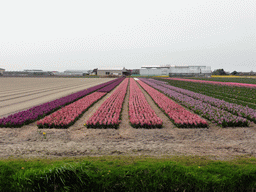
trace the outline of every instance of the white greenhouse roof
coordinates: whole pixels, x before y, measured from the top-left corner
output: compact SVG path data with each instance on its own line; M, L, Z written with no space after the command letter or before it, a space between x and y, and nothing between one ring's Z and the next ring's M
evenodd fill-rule
M162 67L160 65L144 65L140 68L153 68Z
M114 68L110 67L101 67L103 68L98 68L98 70L125 70L125 67L112 67Z

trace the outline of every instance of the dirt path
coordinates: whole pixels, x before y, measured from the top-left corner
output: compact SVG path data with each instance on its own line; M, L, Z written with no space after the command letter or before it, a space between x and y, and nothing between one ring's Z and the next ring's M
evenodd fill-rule
M238 155L243 155L256 156L256 125L254 124L247 128L221 128L211 124L208 129L201 128L199 129L182 129L176 128L160 109L158 108L148 94L143 91L145 97L157 114L163 121L163 129L135 129L130 126L128 116L128 106L129 90L126 95L122 112L122 122L119 129L87 129L84 125L87 119L91 116L113 91L104 97L92 107L71 127L67 129L38 129L35 123L19 128L0 128L0 158L17 157L42 157L49 158L63 156L105 155L148 155L152 156L171 155L205 155L215 159L227 159L236 157ZM45 131L46 136L42 135Z

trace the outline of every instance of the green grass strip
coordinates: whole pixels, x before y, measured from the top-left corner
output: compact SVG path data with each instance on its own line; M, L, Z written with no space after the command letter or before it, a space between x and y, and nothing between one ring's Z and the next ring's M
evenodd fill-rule
M251 191L256 188L256 158L241 158L237 160L227 161L214 161L204 157L187 156L183 157L166 157L158 158L154 157L112 156L104 157L91 157L48 160L50 159L16 160L4 160L0 161L0 191L185 191Z

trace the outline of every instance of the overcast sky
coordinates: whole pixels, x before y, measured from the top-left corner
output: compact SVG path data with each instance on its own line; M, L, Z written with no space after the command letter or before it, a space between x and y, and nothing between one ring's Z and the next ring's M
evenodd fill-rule
M139 1L105 0L99 1L95 0L71 1L46 0L40 1L34 0L0 1L0 67L8 71L30 69L39 69L53 71L63 71L69 69L77 70L90 69L98 67L112 67L123 66L129 69L139 68L143 65L162 65L166 64L179 65L202 65L211 66L211 70L222 68L226 71L256 71L256 0L191 0L167 1L155 0Z

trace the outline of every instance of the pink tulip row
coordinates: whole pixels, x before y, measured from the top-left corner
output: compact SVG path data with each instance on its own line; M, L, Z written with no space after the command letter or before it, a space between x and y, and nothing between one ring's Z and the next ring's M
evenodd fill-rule
M178 104L173 101L169 98L155 89L151 87L145 83L139 80L140 81L137 81L152 98L155 102L165 113L176 126L185 128L186 127L198 127L196 128L203 127L207 127L208 123L200 117L197 115L190 112Z
M128 82L129 78L126 78L109 98L106 99L106 100L93 115L89 119L86 123L87 128L118 128L119 125L121 121L120 120L120 115L122 108L122 107L127 90Z
M243 87L256 88L256 84L248 84L244 83L228 82L224 82L212 81L200 80L190 79L174 78L165 78L167 79L174 80L183 81L192 82L201 83L214 84L219 85L234 86Z
M44 119L37 121L37 126L40 128L67 128L73 124L90 106L101 98L107 94L104 92L95 92L73 103L66 106L55 112L50 115L46 116Z
M163 120L158 117L154 111L150 106L146 100L145 96L144 95L133 78L131 78L130 81L130 87L129 106L129 118L132 126L136 128L141 127L149 128L156 127L161 128L162 126Z

